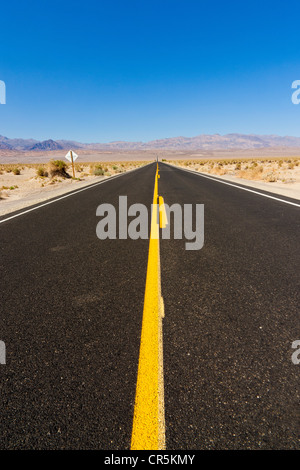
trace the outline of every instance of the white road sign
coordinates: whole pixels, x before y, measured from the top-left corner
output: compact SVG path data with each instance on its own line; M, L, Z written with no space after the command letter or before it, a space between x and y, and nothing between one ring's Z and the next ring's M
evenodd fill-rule
M72 161L71 154L71 150L66 154L65 158L71 162ZM78 157L78 155L74 152L72 150L73 161L75 161Z

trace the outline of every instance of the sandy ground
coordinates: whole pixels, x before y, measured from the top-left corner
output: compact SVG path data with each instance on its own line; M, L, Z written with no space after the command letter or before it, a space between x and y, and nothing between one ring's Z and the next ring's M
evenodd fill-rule
M126 163L121 166L112 165L105 169L110 170L105 172L104 176L96 176L92 174L90 165L84 165L79 169L82 171L75 171L75 179L71 178L54 177L54 178L37 176L37 171L38 165L32 167L20 164L12 166L12 168L20 168L20 175L15 175L9 166L9 173L6 166L2 166L0 173L0 216L22 209L37 203L45 201L54 197L62 195L73 190L81 188L108 178L114 175L131 170L139 166L139 164L132 162L132 164ZM72 174L70 167L68 172Z
M86 162L101 162L146 161L154 161L158 155L160 160L163 158L168 160L193 159L229 159L277 157L300 157L300 148L294 147L268 147L270 148L248 149L198 150L171 150L167 149L129 150L119 150L113 151L78 149L74 149L79 156L77 161ZM0 163L46 163L52 158L59 159L63 159L68 150L44 151L21 151L0 149Z
M77 149L75 151L79 156L78 160L75 161L80 163L99 162L120 162L143 161L152 161L156 160L156 156L160 151L122 151L122 150L114 152L94 150L96 151ZM11 163L12 164L29 164L33 163L46 164L52 159L56 159L65 160L66 150L52 151L28 151L2 150L0 149L0 163L7 164ZM182 157L181 152L178 157ZM170 158L173 154L169 154Z
M169 162L184 168L200 172L204 174L215 176L229 182L238 183L254 188L261 189L276 194L300 200L300 159L296 158L283 158L285 159L257 160L237 160L233 162L229 160L207 161L177 161Z

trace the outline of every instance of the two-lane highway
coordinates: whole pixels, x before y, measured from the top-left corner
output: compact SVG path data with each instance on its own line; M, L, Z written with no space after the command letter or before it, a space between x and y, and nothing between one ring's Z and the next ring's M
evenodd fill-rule
M117 208L119 195L128 195L128 204L142 203L150 209L153 198L156 163L143 168L4 222L0 224L1 279L0 338L7 346L7 365L0 365L1 449L129 449L131 442L143 314L149 240L99 240L96 235L96 210L100 203L110 203ZM185 251L185 240L160 240L161 289L164 300L163 353L166 449L194 449L299 448L299 368L291 362L291 344L299 335L299 208L159 163L158 193L167 204L205 204L205 244L200 251Z

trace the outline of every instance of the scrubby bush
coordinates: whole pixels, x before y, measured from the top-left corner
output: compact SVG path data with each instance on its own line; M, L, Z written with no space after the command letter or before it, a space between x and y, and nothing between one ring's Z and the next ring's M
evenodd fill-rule
M277 182L277 178L275 174L273 173L269 174L266 177L266 181L269 182Z
M95 169L93 174L96 176L103 176L104 174L104 170L102 169Z
M44 167L39 167L37 170L36 174L38 175L36 176L42 177L46 177L48 176L48 172L46 171Z
M105 172L105 170L103 169L101 164L95 164L97 165L93 166L93 170L92 173L96 176L103 176Z
M103 176L105 172L104 171L102 167L100 166L96 166L93 173L96 176Z
M55 176L60 176L64 178L71 178L71 177L67 172L68 166L65 161L59 160L51 160L49 164L49 172L52 179Z
M75 163L75 171L81 173L84 169L83 165L79 163Z

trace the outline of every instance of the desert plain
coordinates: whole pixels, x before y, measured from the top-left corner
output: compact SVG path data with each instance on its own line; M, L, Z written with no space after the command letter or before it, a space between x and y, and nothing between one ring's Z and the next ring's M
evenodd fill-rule
M75 163L75 177L73 177L71 164L64 159L64 151L29 151L0 150L0 216L66 193L75 189L84 187L88 185L134 169L156 160L175 165L182 168L221 178L227 181L239 183L276 194L300 200L300 148L293 148L278 147L272 148L221 150L196 150L192 151L172 150L142 150L94 151L82 149L78 151L79 157ZM65 161L67 175L51 175L48 163L52 161Z

